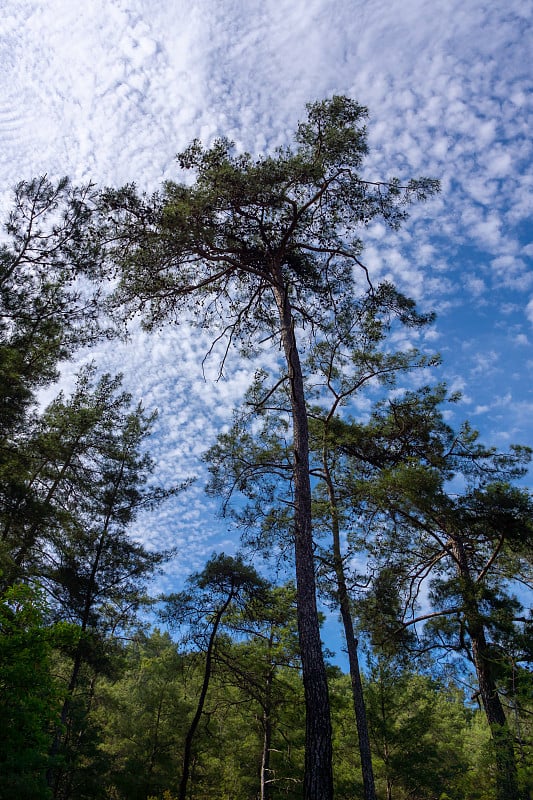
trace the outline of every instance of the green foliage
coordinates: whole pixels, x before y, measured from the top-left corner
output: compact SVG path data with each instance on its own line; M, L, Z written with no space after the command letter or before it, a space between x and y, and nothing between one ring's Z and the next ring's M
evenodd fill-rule
M256 598L261 596L267 589L267 584L250 564L246 563L242 555L230 556L222 553L212 555L205 565L202 571L190 575L187 579L188 590L163 597L166 605L160 616L165 622L175 626L181 624L196 625L223 609L224 615L234 609L245 609Z
M219 639L228 615L237 611L246 618L249 605L266 590L267 585L252 566L245 563L241 555L232 558L222 553L213 555L202 571L189 577L188 582L189 591L166 597L166 607L162 613L163 619L172 624L187 624L189 631L189 636L205 653L202 683L194 712L185 737L182 772L178 796L180 800L186 800L189 785L194 775L194 752L193 743L200 725L211 684Z
M274 154L255 158L247 153L236 154L231 142L220 138L207 150L196 140L177 157L180 168L194 172L194 182L167 182L162 191L150 197L139 197L134 186L105 191L101 197L103 239L116 242L111 231L120 230L122 245L108 250L109 259L120 269L121 281L114 301L141 311L148 327L169 319L178 321L184 309L197 314L202 321L219 325L220 301L224 299L224 330L248 348L259 331L276 328L278 316L271 291L281 278L294 297L293 311L298 320L319 324L330 317L332 297L339 311L351 290L353 268L358 268L366 281L364 269L358 260L363 244L354 231L379 216L396 228L405 217L407 205L413 200L422 200L438 191L438 182L423 178L401 186L397 179L380 183L367 182L357 173L367 152L364 108L348 98L339 96L307 106L307 120L300 124L294 137L295 147L278 148Z
M0 600L0 715L2 722L0 729L0 797L9 800L15 796L25 800L39 800L50 797L46 783L46 771L50 764L51 727L58 715L62 698L59 685L52 672L52 648L59 646L65 646L76 639L77 628L62 623L46 628L44 621L47 611L42 594L24 585L15 585L5 591Z
M35 492L28 493L28 486L37 480L35 467L39 457L33 447L37 435L36 392L56 380L59 362L71 355L77 346L95 341L102 333L98 316L97 292L95 287L78 280L94 262L96 255L93 244L83 236L90 217L91 187L74 188L66 178L54 185L45 178L19 183L15 190L13 208L5 226L6 237L0 247L0 507L2 538L0 564L6 586L17 573L13 568L13 549L11 535L5 528L5 514L20 525L23 520L39 520L45 510Z
M378 380L386 392L402 374L438 363L438 357L421 355L416 349L398 353L385 351L387 336L401 326L419 326L427 323L429 318L417 315L413 306L403 318L404 298L388 286L381 286L352 303L346 320L337 315L336 323L323 331L323 336L310 350L306 361L310 458L314 482L314 527L316 540L324 529L329 537L324 552L328 551L330 530L330 503L324 481L324 456L336 485L339 512L346 527L352 514L354 489L354 463L360 476L376 475L391 465L399 469L409 458L411 470L423 452L430 458L429 448L440 446L439 431L431 428L436 419L435 408L446 395L443 387L421 389L378 405L369 425L358 424L348 416L350 403L358 396L370 393ZM267 550L281 548L285 558L290 557L291 535L290 509L293 501L291 436L290 421L291 405L286 374L274 383L264 370L258 370L229 431L222 433L205 455L211 476L207 491L221 498L223 514L229 516L245 531L246 541ZM385 427L380 415L385 404L397 422Z
M441 796L445 791L447 797L462 800L461 776L468 766L463 753L465 733L467 729L467 714L462 698L454 688L441 685L424 676L401 671L380 660L371 673L371 679L366 685L367 710L371 740L376 755L375 766L377 786L385 797L387 789L399 800L415 797L421 800Z
M524 794L531 777L531 621L513 594L513 580L531 581L531 493L512 484L523 475L531 453L520 446L504 454L483 446L468 424L456 434L446 423L439 407L447 397L443 386L388 395L398 376L439 361L414 350L392 353L388 337L401 327L417 328L432 320L390 284L374 285L361 259L363 228L377 218L396 229L406 217L409 202L425 200L439 190L436 180L369 182L359 174L367 152L366 109L344 96L309 104L291 145L259 158L240 153L224 138L208 149L194 141L178 158L179 167L194 174L145 198L132 186L98 195L99 229L90 229L92 192L42 180L20 185L0 257L0 452L0 527L4 584L39 578L50 600L46 605L27 584L9 587L0 606L0 703L2 715L0 797L137 800L183 798L184 763L189 771L187 797L245 800L258 795L262 772L264 798L300 798L304 769L304 715L314 710L303 692L292 590L268 585L242 557L215 556L166 602L165 620L184 632L182 653L166 634L139 635L123 649L114 636L131 629L145 597L145 584L164 559L129 539L128 530L136 515L173 493L150 486L152 463L143 446L154 418L120 391L120 380L83 370L72 398L61 395L41 413L35 408L35 391L53 381L59 360L98 334L96 304L73 287L75 278L99 268L102 254L119 281L111 306L141 312L147 327L192 317L249 354L282 340L292 355L277 378L258 371L244 410L210 451L211 490L223 497L226 511L237 492L247 501L231 510L250 540L287 559L303 528L293 433L296 419L311 453L306 469L313 482L314 539L309 538L310 569L299 587L300 624L309 610L302 601L316 573L329 600L344 597L381 653L415 652L419 644L473 657L501 695L516 747L518 785ZM397 798L490 800L498 790L498 730L468 708L457 689L412 672L400 672L392 663L369 676L364 687L373 739L374 766L381 794ZM348 799L364 792L347 676L330 669L335 755L335 797ZM383 398L365 424L348 416L355 394L379 386ZM362 576L349 569L363 549L371 555L365 597L358 606L353 593ZM429 588L430 611L415 628L419 591ZM297 353L305 355L302 386L295 384Z
M461 777L459 784L462 788L464 797L474 800L492 800L495 795L495 780L494 757L490 731L485 716L482 711L478 710L472 713L472 717L465 732L464 750L468 763L468 768Z
M512 734L499 691L504 687L517 646L529 624L514 593L518 585L530 583L532 506L530 493L508 482L522 476L532 453L528 448L514 447L506 454L483 446L468 424L456 435L442 424L440 412L435 406L430 418L435 419L433 442L426 457L394 463L373 475L363 474L355 484L354 498L367 538L367 545L372 557L373 576L370 589L362 603L367 628L372 634L373 642L383 650L401 641L413 651L433 648L467 658L474 667L480 695L491 733L496 773L496 795L500 800L519 793L517 766ZM384 576L395 575L393 615L385 603L385 617L380 616ZM429 588L430 609L425 614L418 606L420 593ZM402 418L391 420L390 413L380 419L401 429ZM463 490L453 495L447 486L452 478ZM523 660L530 658L526 648L519 657Z
M149 552L129 537L128 529L140 511L152 507L177 491L146 486L154 463L145 450L145 443L154 420L154 414L148 415L140 405L132 410L130 395L119 391L120 379L104 375L96 381L94 367L81 373L74 395L66 400L60 395L43 414L44 438L51 451L47 471L41 478L41 485L46 479L55 488L54 495L47 494L47 504L58 521L58 536L53 527L50 536L54 557L41 566L60 613L78 621L84 629L114 615L116 624L126 606L133 612L144 599L143 581L151 577L165 559L165 554Z
M2 687L4 694L5 749L7 798L11 796L17 779L29 796L62 798L102 796L96 775L105 768L99 753L99 734L90 717L95 675L117 670L116 635L130 625L145 597L145 585L167 556L150 552L129 538L127 530L137 515L179 490L148 486L153 464L144 447L154 418L139 407L131 409L131 397L120 390L120 378L97 377L94 365L81 370L73 396L60 395L41 412L35 393L55 381L59 362L72 355L76 347L93 343L103 333L96 286L82 279L98 269L98 239L89 232L94 197L91 186L78 189L64 179L55 186L44 178L17 186L14 207L6 226L7 239L0 249L0 561L1 585L9 591L2 609ZM48 603L42 605L28 587L38 580ZM35 692L30 688L26 659L35 667ZM16 693L15 673L20 676L20 695ZM14 714L19 713L18 727L10 724ZM55 678L49 677L53 660Z
M270 778L274 788L273 797L300 796L303 749L303 702L301 680L297 669L293 668L295 633L287 618L280 617L289 602L288 596L274 602L271 597L267 609L270 622L236 612L231 621L238 639L232 640L227 632L218 636L208 695L195 735L188 794L192 798L223 797L230 795L237 800L246 800L257 793L264 731L264 709L270 709L272 728ZM100 679L94 715L104 734L102 746L109 758L110 766L106 776L106 787L110 796L126 800L143 800L148 794L161 798L166 791L178 797L184 745L190 721L202 689L205 655L190 648L183 654L167 635L155 631L149 637L143 636L127 647L127 669L118 680ZM274 672L274 681L269 683L269 673ZM281 589L275 595L286 594Z
M0 247L0 427L3 437L19 430L36 389L51 382L55 378L58 361L70 355L76 345L93 339L97 332L97 306L89 294L85 297L73 283L83 269L87 269L94 255L87 242L82 244L84 227L88 221L92 187L73 188L65 177L55 185L44 177L27 182L22 182L15 188L13 208L4 227L8 238Z
M267 628L262 626L244 642L241 628L238 640L221 636L208 699L196 736L189 791L190 800L231 796L237 800L256 796L263 731L262 716L268 664L276 663L270 769L272 798L300 798L303 761L303 694L299 672L287 664L281 650L270 651L264 637ZM396 800L431 800L440 796L455 800L493 800L494 772L490 732L482 714L471 710L457 686L383 664L375 667L365 681L365 686L378 796L386 796L387 781ZM166 792L177 798L186 719L194 707L202 682L202 661L195 652L180 654L167 635L157 632L142 638L128 647L127 671L116 681L100 680L95 713L104 728L103 746L111 760L104 780L108 796L123 800L143 800L148 795L162 799ZM361 792L357 740L350 697L349 677L334 669L329 672L335 752L335 798L349 800Z
M111 766L107 780L119 797L129 800L143 800L148 795L162 794L165 789L177 789L177 781L180 769L179 756L181 752L186 720L198 686L196 674L191 664L187 664L168 635L155 630L149 637L143 635L127 649L126 667L118 680L100 680L95 716L103 731L103 748L109 757Z
M107 374L96 380L94 367L89 367L81 375L72 398L58 397L43 414L43 439L51 454L41 474L40 487L48 480L53 492L47 489L46 499L52 525L38 528L39 536L46 536L45 558L36 565L52 598L54 614L75 621L80 625L81 636L72 651L65 672L66 694L61 713L61 726L56 731L52 750L65 761L54 773L54 797L89 797L100 790L96 774L103 768L99 754L99 729L91 723L92 689L96 676L115 672L117 659L117 636L135 624L138 609L147 603L146 584L168 556L163 553L152 553L129 537L129 527L140 511L153 506L178 489L167 491L147 485L154 464L143 447L155 415L146 415L140 405L132 411L130 395L119 391L121 378L111 379Z

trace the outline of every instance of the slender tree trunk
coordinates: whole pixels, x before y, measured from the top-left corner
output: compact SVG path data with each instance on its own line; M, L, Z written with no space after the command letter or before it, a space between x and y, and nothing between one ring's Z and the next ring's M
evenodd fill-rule
M272 731L271 706L272 670L269 670L266 683L265 692L265 700L263 708L262 720L263 730L263 741L260 782L260 800L269 800L270 796L270 762Z
M509 800L513 798L519 799L528 796L520 794L518 787L517 769L512 734L508 724L493 675L490 662L491 658L487 644L484 630L482 625L476 626L470 632L472 647L472 652L482 704L490 727L494 749L496 765L496 792L497 800Z
M376 793L365 704L357 651L358 643L355 636L341 550L339 518L337 502L335 491L329 468L327 448L323 448L323 469L329 497L332 532L334 572L336 577L338 601L346 640L353 701L357 730L363 782L363 794L364 800L376 800Z
M277 282L273 287L281 325L281 337L288 370L292 410L294 467L294 544L297 600L297 616L306 710L306 742L304 784L304 800L331 800L333 796L332 751L332 740L329 697L326 672L322 649L316 592L312 530L308 424L302 371L294 329L294 322L287 290L282 281L281 269L277 269Z
M148 785L150 785L154 773L159 746L159 732L164 699L165 699L165 692L163 688L159 697L159 698L156 716L154 734L149 758L147 771Z
M112 510L120 482L123 476L124 463L122 463L118 479L115 483L109 507L107 510L102 531L99 537L86 590L84 606L80 627L81 636L76 647L71 674L60 717L60 724L56 729L49 755L52 759L57 756L63 742L63 730L68 730L68 722L74 695L78 682L79 676L84 659L84 637L87 631L96 588L96 578L99 568L111 520ZM48 785L52 787L54 799L58 796L60 782L62 777L62 771L50 768L47 773Z
M182 774L178 794L178 800L186 800L188 780L189 780L193 740L202 715L203 710L211 676L212 668L213 651L219 626L223 615L227 609L234 596L230 593L226 601L216 612L207 648L202 687L199 696L196 711L190 725L186 735L184 749Z
M383 759L385 768L386 786L386 796L387 800L393 800L393 783L390 776L390 769L389 767L390 757L387 726L388 720L388 715L385 706L385 686L381 664L379 664L379 677L380 699L380 705L382 728L382 733Z
M88 595L80 628L80 635L74 655L71 673L60 715L60 722L56 729L49 753L51 761L57 756L60 750L68 741L69 719L74 695L78 682L79 676L84 659L84 638L87 628L91 603L88 596L92 597L93 583L91 582L87 590ZM60 769L49 768L47 775L48 784L52 789L54 799L59 796L60 786L64 771ZM101 551L99 547L98 558Z
M84 660L83 651L83 638L85 634L88 620L84 619L80 628L81 635L75 650L72 668L69 682L63 703L60 716L60 723L56 728L49 754L51 760L55 759L61 748L67 744L69 737L69 720L74 693L78 684L79 675ZM60 768L56 769L49 767L47 774L47 782L52 791L54 799L59 797L60 785L65 771Z
M486 638L483 620L478 603L463 542L459 536L452 536L452 550L459 574L463 584L463 595L466 621L471 642L472 653L482 704L491 732L496 764L496 800L520 800L528 795L519 793L517 770L512 733L509 727L499 695L492 667L492 658Z
M363 781L363 794L364 800L376 800L376 795L369 736L362 684L359 666L357 649L358 643L353 631L353 625L351 616L341 605L341 614L344 624L352 689L354 709L358 734L359 749L361 761L361 769Z
M13 556L13 561L17 568L22 568L25 560L28 553L35 544L37 536L42 524L42 519L35 522L25 531L18 550ZM61 484L71 465L73 459L77 452L77 448L81 439L81 433L72 443L68 455L59 472L49 489L42 503L44 509L52 502L57 489ZM6 539L9 532L9 527L7 527L2 537ZM11 519L16 518L16 512ZM31 488L31 483L28 488Z

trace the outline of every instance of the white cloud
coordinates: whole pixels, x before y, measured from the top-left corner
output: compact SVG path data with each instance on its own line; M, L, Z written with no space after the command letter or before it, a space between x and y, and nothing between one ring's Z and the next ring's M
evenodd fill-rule
M480 410L492 406L485 398L498 384L500 353L494 334L485 342L477 336L474 366L467 346L482 309L492 321L523 322L524 292L531 292L531 272L526 261L533 247L518 227L531 213L530 77L527 26L531 4L522 0L434 0L392 0L386 3L304 0L96 0L80 5L67 0L5 0L0 38L0 205L7 206L7 190L19 180L44 172L111 184L136 180L141 188L154 188L164 177L177 176L175 154L197 135L207 142L224 133L254 153L286 143L307 102L334 93L349 94L370 107L368 177L431 175L442 178L442 196L414 212L404 231L394 235L380 222L369 230L364 258L376 280L390 279L428 308L438 308L439 318L432 334L443 345L454 387L464 389L465 402ZM135 331L131 345L101 347L94 355L105 370L124 369L126 385L149 406L161 408L154 444L161 479L167 481L204 473L198 455L228 421L254 370L231 353L225 381L215 382L216 364L209 362L206 380L199 365L209 345L207 336L182 325L151 336ZM174 541L194 555L186 562L199 566L202 554L229 537L223 525L204 521L215 505L202 496L202 478L187 494L187 516L181 514L180 499L150 521L140 534L154 541ZM526 439L531 439L530 415L520 423ZM360 413L368 413L370 400L359 399ZM524 311L533 325L533 298Z
M525 334L521 333L518 333L514 338L514 342L520 346L527 346L531 343L530 342L528 338Z
M533 296L530 301L528 303L525 310L526 316L530 323L533 325Z
M476 376L482 375L487 376L494 372L498 368L499 356L496 351L488 351L483 353L475 353L473 356L474 365L471 370L471 373Z
M533 284L533 275L532 271L528 269L524 261L511 255L503 255L491 261L491 266L494 272L494 284L500 282L505 286L513 287L522 291L529 289Z
M469 275L466 280L467 287L474 297L480 298L485 292L486 290L486 285L484 281L480 278L476 277L472 275Z

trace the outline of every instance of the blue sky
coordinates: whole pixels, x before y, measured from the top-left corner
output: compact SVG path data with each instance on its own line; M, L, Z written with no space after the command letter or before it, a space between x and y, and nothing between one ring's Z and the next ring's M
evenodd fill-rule
M306 102L343 93L368 106L370 154L365 171L368 179L429 175L442 180L441 196L414 211L408 224L396 235L375 224L366 233L365 261L375 279L390 278L425 309L438 311L437 323L416 342L425 349L441 351L444 363L437 376L464 393L455 418L469 419L487 441L504 447L512 442L533 444L532 352L533 300L532 152L531 33L532 3L527 0L263 0L88 0L81 6L68 0L4 0L0 32L0 207L7 212L11 187L20 180L44 173L112 186L135 180L141 188L154 189L164 179L178 176L174 155L196 136L208 144L218 135L228 135L241 148L260 154L288 141ZM167 483L199 475L184 504L169 505L139 526L138 535L157 546L177 545L180 554L163 584L171 586L215 549L235 549L236 535L214 516L215 504L204 496L201 454L229 420L256 367L231 358L225 381L215 382L217 359L211 359L204 378L200 363L209 345L207 337L184 327L147 336L134 329L130 345L103 346L79 359L95 358L103 370L124 371L126 386L150 408L159 407L160 415L151 448L158 462L158 479ZM63 384L71 383L74 366L65 366Z

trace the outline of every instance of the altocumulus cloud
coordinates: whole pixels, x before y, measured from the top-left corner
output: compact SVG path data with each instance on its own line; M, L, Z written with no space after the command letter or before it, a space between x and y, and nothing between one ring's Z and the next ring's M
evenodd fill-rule
M529 179L531 160L531 78L526 34L533 6L523 0L434 0L227 0L94 0L79 7L68 0L5 0L0 31L0 201L7 210L10 187L21 179L44 173L113 186L133 180L151 192L163 179L177 176L175 154L196 136L209 143L218 135L229 135L239 148L259 153L286 143L307 101L338 93L350 95L370 108L368 177L431 175L442 179L442 195L428 206L415 210L406 229L394 235L377 225L369 234L365 260L375 276L392 278L427 309L436 308L440 315L435 328L416 343L430 350L439 344L446 360L440 376L464 388L465 398L458 415L478 409L476 422L488 436L506 437L511 428L518 441L532 442L530 419L522 413L530 399L532 362L523 343L533 319L533 304L524 294L531 291L531 187ZM208 362L204 377L201 364L210 340L185 325L148 336L134 328L130 344L105 346L87 355L109 371L123 370L127 387L148 406L161 408L153 443L160 479L167 484L195 473L199 482L188 492L186 515L178 499L137 530L139 534L156 545L187 545L187 561L174 567L180 573L230 537L224 523L213 521L213 503L203 497L204 468L198 456L231 417L231 408L241 398L255 368L230 355L223 380L216 382L217 358ZM506 421L486 396L501 397L501 380L506 380Z

